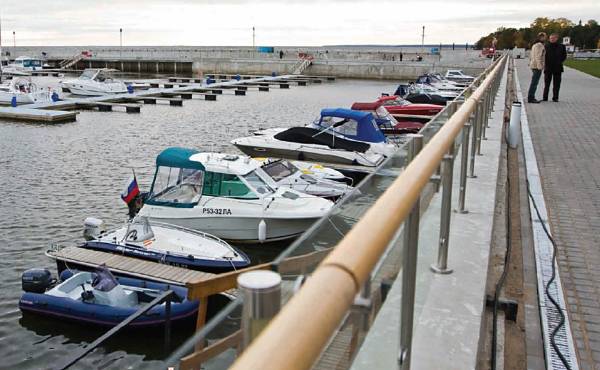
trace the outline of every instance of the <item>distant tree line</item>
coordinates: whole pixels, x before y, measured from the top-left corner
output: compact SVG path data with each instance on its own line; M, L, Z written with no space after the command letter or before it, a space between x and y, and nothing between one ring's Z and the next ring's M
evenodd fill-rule
M479 39L475 44L475 49L481 49L492 46L494 38L497 40L496 49L511 49L515 47L522 48L530 48L539 32L545 32L548 34L555 33L559 34L561 38L567 36L571 37L571 44L580 49L593 49L600 48L600 26L596 20L589 20L584 24L580 21L576 24L568 19L564 18L559 18L553 19L545 17L539 17L534 20L529 27L521 28L499 28L494 32Z

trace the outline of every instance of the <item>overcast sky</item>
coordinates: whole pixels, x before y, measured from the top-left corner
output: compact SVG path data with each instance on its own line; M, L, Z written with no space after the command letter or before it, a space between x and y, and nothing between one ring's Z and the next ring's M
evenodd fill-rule
M2 23L2 45L13 46L12 31L16 32L16 45L119 45L119 28L123 28L123 45L252 45L252 26L256 26L256 45L269 45L386 44L421 44L421 26L426 26L425 43L473 43L481 36L501 27L525 27L537 16L565 17L575 21L593 19L600 20L600 0L559 1L555 0L483 0L473 1L413 0L377 1L343 0L320 1L316 0L277 0L257 1L235 0L96 0L4 1L0 2L0 15Z

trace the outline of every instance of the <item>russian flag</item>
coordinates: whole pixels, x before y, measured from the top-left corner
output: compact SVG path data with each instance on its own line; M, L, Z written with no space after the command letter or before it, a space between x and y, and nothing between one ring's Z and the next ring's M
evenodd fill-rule
M126 189L121 193L121 197L124 202L128 204L137 196L140 192L135 175L133 175Z

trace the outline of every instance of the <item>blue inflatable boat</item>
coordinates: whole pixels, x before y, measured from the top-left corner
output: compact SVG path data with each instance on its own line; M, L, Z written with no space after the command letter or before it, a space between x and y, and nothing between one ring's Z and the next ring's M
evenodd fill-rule
M47 269L33 269L25 272L22 277L22 286L25 291L19 302L19 308L24 313L32 313L91 324L110 327L115 326L166 290L171 290L176 294L172 299L170 320L174 323L195 317L198 309L198 301L187 301L187 288L137 279L122 277L115 277L106 269L100 269L94 272L82 272L65 270L61 275L61 282L57 284ZM150 327L164 324L166 318L165 303L157 305L141 316L136 319L129 325L133 327Z

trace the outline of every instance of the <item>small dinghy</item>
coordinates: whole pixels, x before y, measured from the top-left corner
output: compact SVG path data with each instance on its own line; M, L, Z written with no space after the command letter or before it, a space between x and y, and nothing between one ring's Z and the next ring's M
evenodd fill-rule
M25 271L22 276L22 287L25 292L19 302L19 308L24 313L30 313L108 327L116 326L143 306L151 301L167 290L173 290L170 316L170 320L174 323L195 317L198 309L198 301L187 301L187 288L173 286L168 284L151 282L145 280L120 277L115 277L105 268L100 268L94 272L73 272L66 269L61 275L61 282L57 283L48 269L33 269ZM166 317L166 304L157 305L141 316L137 318L129 325L133 327L151 327L164 324Z
M136 217L125 226L109 232L103 232L103 221L92 217L85 220L84 236L88 240L80 247L89 249L119 254L191 269L214 272L223 272L245 267L250 264L249 258L243 253L217 237L210 234L169 224L154 222L150 223L146 217Z

